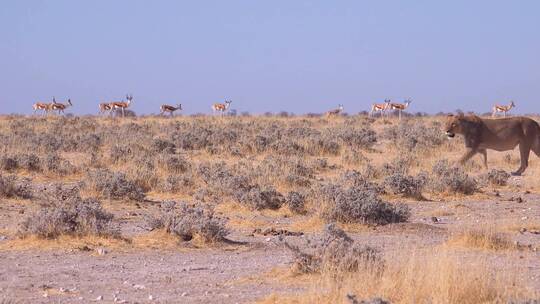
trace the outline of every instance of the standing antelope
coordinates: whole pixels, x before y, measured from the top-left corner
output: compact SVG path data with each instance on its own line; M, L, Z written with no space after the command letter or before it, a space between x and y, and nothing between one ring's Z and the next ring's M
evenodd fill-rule
M56 103L55 97L53 97L52 103L49 103L37 102L32 105L35 115L38 110L41 111L42 111L42 115L44 115L48 114L48 112L52 110L52 105Z
M51 110L54 111L58 111L58 114L63 114L65 109L71 106L73 106L70 99L68 99L67 104L59 103L56 102L54 98L53 97L53 102L51 105Z
M370 111L369 116L373 116L375 112L380 111L381 113L381 117L383 116L385 112L389 109L390 103L391 102L389 99L385 99L384 103L373 103Z
M330 110L326 112L326 116L328 117L340 115L344 108L343 105L339 104L337 109Z
M178 110L182 111L182 107L181 104L177 104L176 106L166 105L168 104L162 104L160 108L160 115L164 115L165 112L169 112L171 117L174 116L174 112Z
M118 109L121 109L122 113L122 117L125 117L125 109L127 109L132 101L133 97L132 95L126 95L126 100L128 101L115 102L111 102L110 105L112 110L115 111Z
M407 99L406 99L404 103L391 103L390 106L390 110L397 110L399 113L399 119L401 119L401 115L402 111L403 111L408 108L408 107L412 101L413 100Z
M112 108L111 103L100 103L99 106L99 113L102 115L108 112L111 114L112 114Z
M507 113L508 112L514 107L515 107L514 101L511 101L509 105L495 105L492 109L492 117L495 117L497 112L503 112L505 118Z
M222 115L227 111L230 106L230 105L232 102L231 100L227 101L227 99L224 104L222 103L216 103L212 105L212 109L215 115L216 112L221 112L221 116Z

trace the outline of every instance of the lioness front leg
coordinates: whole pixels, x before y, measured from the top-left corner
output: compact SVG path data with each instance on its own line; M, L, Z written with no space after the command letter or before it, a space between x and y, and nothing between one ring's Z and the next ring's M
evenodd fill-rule
M475 155L478 151L476 148L467 148L467 150L465 154L460 158L459 163L462 165L468 160Z
M515 176L520 176L525 170L528 166L528 161L531 147L530 144L529 144L522 142L519 145L521 161L521 163L520 167L517 171L510 173Z
M477 151L481 154L482 154L483 159L483 163L486 170L488 169L487 158L487 150L485 149L481 149Z

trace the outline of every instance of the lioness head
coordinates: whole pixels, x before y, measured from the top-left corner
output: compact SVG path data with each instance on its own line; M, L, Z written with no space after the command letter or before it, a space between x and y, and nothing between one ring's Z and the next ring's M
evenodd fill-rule
M456 134L462 134L464 133L463 126L463 120L464 116L461 112L458 116L452 114L448 115L445 127L446 133L446 134L449 138L453 138Z

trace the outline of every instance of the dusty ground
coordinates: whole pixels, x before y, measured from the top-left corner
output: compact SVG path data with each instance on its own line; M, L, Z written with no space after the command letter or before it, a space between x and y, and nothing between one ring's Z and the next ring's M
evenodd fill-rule
M272 236L253 235L250 229L236 229L230 238L238 243L226 244L216 248L191 248L182 244L166 249L139 248L135 244L115 245L87 242L63 244L62 249L49 245L34 244L34 248L27 248L16 241L12 233L14 226L24 215L20 213L25 207L25 203L4 200L0 206L0 226L2 238L0 242L0 291L2 298L27 303L73 303L101 299L105 302L117 301L127 303L143 302L172 303L249 303L273 293L298 293L304 289L301 280L296 280L284 271L291 263L291 254L279 244L278 237ZM523 245L521 250L494 251L479 251L472 254L483 254L498 272L510 271L517 275L518 282L533 291L540 291L540 230L532 224L540 215L540 196L535 194L517 193L502 193L498 196L485 193L490 198L480 201L438 202L410 203L414 216L409 223L396 224L349 233L356 239L380 249L387 255L398 254L410 249L416 250L441 246L453 232L460 231L465 227L490 226L498 230L507 230L513 241ZM132 238L145 234L143 216L157 207L149 204L138 208L132 204L124 206L116 206L113 210L122 223L123 230ZM260 214L255 221L266 222L267 227L288 228L288 223L275 224L276 219ZM104 248L106 252L103 256L97 253L97 248ZM456 250L456 254L470 255L470 252ZM301 240L302 236L288 236L289 241L297 238ZM434 215L439 222L433 222Z

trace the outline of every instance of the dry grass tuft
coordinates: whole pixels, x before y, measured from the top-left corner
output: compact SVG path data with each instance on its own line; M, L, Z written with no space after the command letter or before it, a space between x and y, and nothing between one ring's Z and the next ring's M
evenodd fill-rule
M350 303L347 299L347 295L354 295L359 300L364 300L380 297L394 303L474 304L481 303L500 303L510 299L522 298L527 295L527 291L516 288L512 278L495 276L494 271L487 266L487 262L481 258L465 262L448 250L435 251L431 251L402 254L398 257L389 260L383 273L358 272L348 274L336 280L334 275L323 274L312 281L311 287L307 293L295 296L288 295L282 296L274 294L260 301L259 303L295 303L299 304L310 303Z
M457 234L452 237L447 241L447 245L471 248L490 250L503 250L518 249L517 245L513 244L509 236L505 234L496 232L489 230L468 230Z

